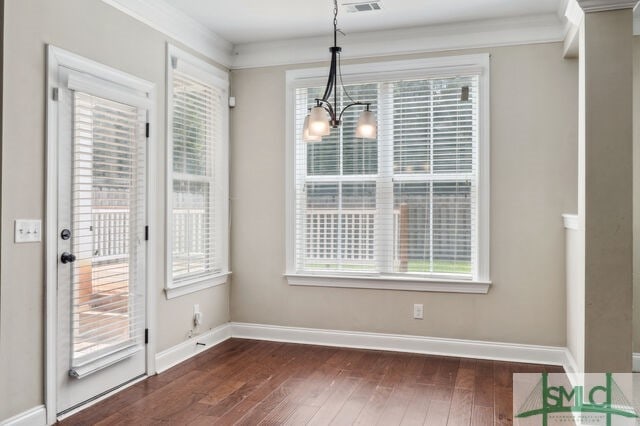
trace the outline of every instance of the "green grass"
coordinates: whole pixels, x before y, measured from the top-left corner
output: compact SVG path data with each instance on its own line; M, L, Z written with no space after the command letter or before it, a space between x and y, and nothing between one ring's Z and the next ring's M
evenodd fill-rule
M467 261L458 261L434 260L432 271L430 268L430 262L421 260L409 260L407 267L407 272L414 273L442 273L469 274L471 271L471 264ZM329 262L325 263L320 263L306 264L304 269L335 271L335 270L354 271L375 271L375 265L371 264L354 264L344 263L341 265L335 262Z
M433 265L433 272L448 273L462 273L467 274L471 272L471 264L467 261L456 261L438 260L434 260ZM430 262L426 261L408 261L408 272L431 272L430 267L429 269Z

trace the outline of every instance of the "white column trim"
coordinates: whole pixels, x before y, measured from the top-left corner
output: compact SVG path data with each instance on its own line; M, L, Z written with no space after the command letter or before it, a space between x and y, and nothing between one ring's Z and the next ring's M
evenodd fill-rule
M638 2L637 0L576 0L585 13L586 13L617 10L621 9L625 9L634 8Z

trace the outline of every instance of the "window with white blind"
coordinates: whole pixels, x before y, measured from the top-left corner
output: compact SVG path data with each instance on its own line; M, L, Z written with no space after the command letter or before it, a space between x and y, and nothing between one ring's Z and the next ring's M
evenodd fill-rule
M343 124L320 142L304 142L301 136L305 115L324 91L323 73L314 76L314 70L293 71L288 73L290 127L288 153L290 172L288 182L289 211L288 218L287 275L291 284L436 290L440 291L487 292L489 283L488 262L488 178L489 174L488 143L488 55L474 55L445 58L348 66L343 67L344 89L339 89L338 103L343 105L354 101L369 102L378 119L378 136L376 140L356 138L355 131L359 110L351 107L345 114Z
M228 113L227 105L228 93L228 74L170 45L168 51L168 145L169 175L167 200L168 208L168 247L167 296L172 297L226 282L228 271Z

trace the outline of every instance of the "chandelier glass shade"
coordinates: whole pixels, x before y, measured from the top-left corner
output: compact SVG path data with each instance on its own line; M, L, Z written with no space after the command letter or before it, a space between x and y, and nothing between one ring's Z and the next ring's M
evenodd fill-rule
M309 132L309 123L310 117L308 114L305 118L304 122L303 131L303 140L306 142L321 142L323 137L319 136L311 136Z
M337 0L334 0L334 45L330 49L332 57L327 84L323 97L314 99L316 104L305 118L303 129L303 141L308 142L320 142L323 136L329 136L332 129L338 128L342 123L342 117L347 109L357 106L361 106L365 108L361 113L357 123L356 132L356 137L360 138L375 139L377 135L377 119L374 112L370 111L370 103L353 101L342 84L339 57L342 48L337 46L337 19L338 11ZM338 79L345 95L352 101L338 112ZM333 104L330 100L333 93Z

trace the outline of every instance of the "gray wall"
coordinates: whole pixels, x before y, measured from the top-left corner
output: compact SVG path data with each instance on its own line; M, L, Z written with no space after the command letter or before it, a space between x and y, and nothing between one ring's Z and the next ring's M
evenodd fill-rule
M157 196L161 207L164 203L165 95L165 36L98 0L12 0L5 4L4 95L4 119L2 157L2 216L0 296L0 420L6 418L43 403L44 244L13 244L13 221L17 218L45 218L45 45L49 43L156 83L158 96L158 119L151 129L157 133L158 154L157 160L159 175L151 179L157 183ZM229 286L223 286L167 301L163 292L164 258L152 259L159 281L151 284L157 303L157 329L152 335L160 351L186 340L190 328L194 303L199 303L204 316L203 331L229 320ZM164 242L163 211L157 211L161 229L151 233L156 242Z
M633 349L635 353L640 352L640 36L635 36L633 42L633 184L633 288L634 292L633 321Z
M565 346L565 246L561 214L577 210L577 157L578 73L577 60L562 60L562 43L553 43L416 56L440 56L453 54L491 52L491 277L494 283L488 295L474 295L288 286L283 276L285 268L285 162L285 66L232 71L232 95L236 96L237 106L231 113L233 138L231 148L232 263L231 316L234 321L317 328L366 331L533 344ZM412 303L424 303L425 320L412 320Z
M289 287L284 280L284 100L286 67L240 70L232 73L232 90L239 105L232 113L232 268L231 317L234 321L552 345L565 346L564 241L561 213L576 211L577 141L577 62L563 60L561 44L545 44L415 56L436 56L489 51L492 55L492 151L491 252L493 286L488 296L342 289ZM4 94L4 118L2 160L2 226L0 268L0 420L43 403L44 244L14 245L12 231L15 218L44 218L45 122L45 43L50 43L156 83L158 91L158 165L164 164L165 36L97 0L25 0L7 2L5 7ZM229 320L228 285L169 301L164 298L162 281L152 284L157 302L157 350L163 350L186 339L194 303L199 303L205 315L204 330ZM412 303L425 303L425 318L422 322L411 319ZM157 275L162 278L163 259L156 259ZM159 204L164 203L164 189L162 184L158 189ZM164 182L163 166L156 182ZM153 237L165 240L161 231Z

